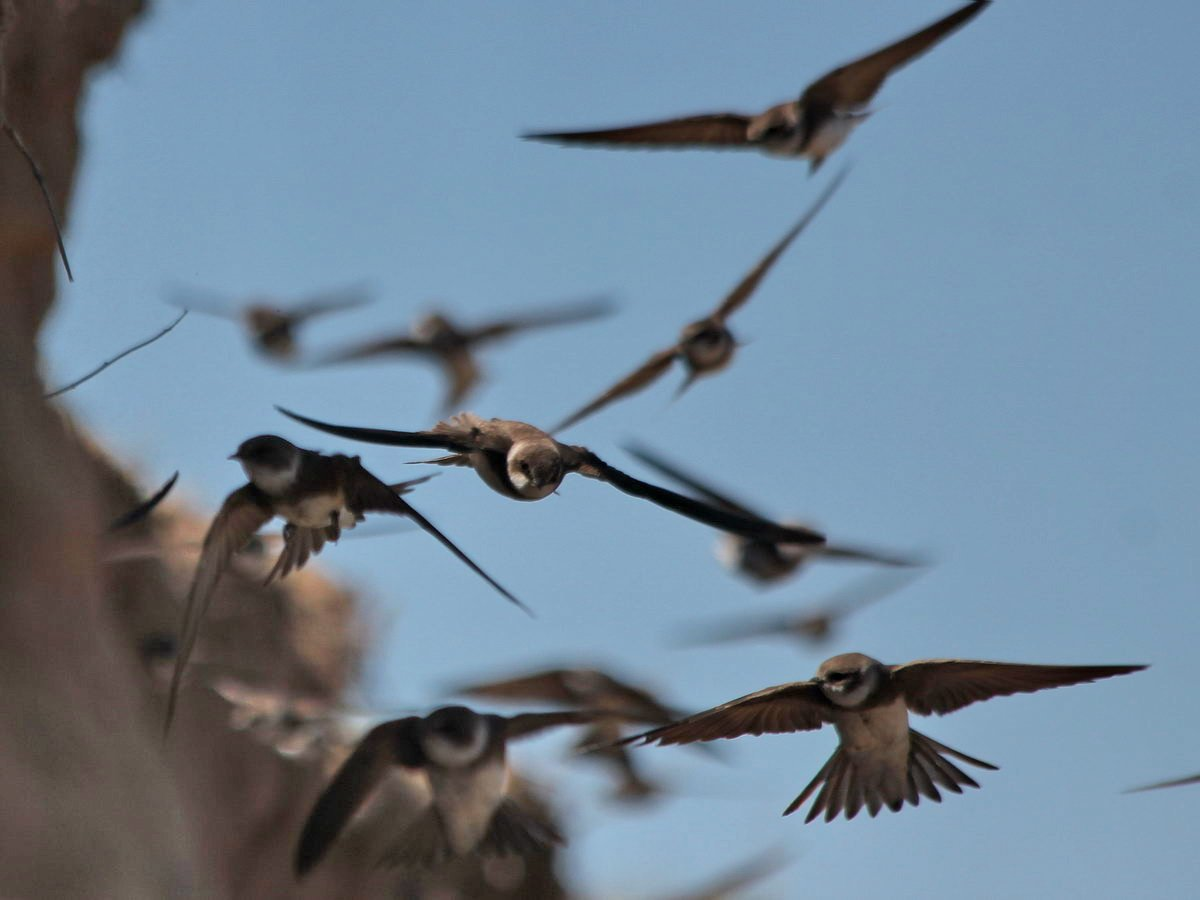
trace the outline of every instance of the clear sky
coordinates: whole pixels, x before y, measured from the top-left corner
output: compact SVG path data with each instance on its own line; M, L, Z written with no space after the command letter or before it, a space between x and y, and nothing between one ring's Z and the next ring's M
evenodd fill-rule
M868 121L824 172L752 154L603 152L520 142L519 131L607 125L696 112L762 108L796 95L815 76L949 12L954 0L882 4L823 2L390 3L158 2L87 97L83 166L67 239L76 273L45 336L49 382L62 383L169 321L172 285L286 298L366 280L375 305L317 323L303 336L314 349L396 328L438 301L466 319L603 291L619 298L621 313L599 324L519 339L482 357L492 379L470 405L477 413L551 425L709 309L803 211L842 161L855 163L848 181L731 324L747 343L730 369L670 403L678 375L569 431L614 463L641 472L619 445L636 436L774 514L816 521L834 538L931 553L939 562L922 580L851 621L827 647L803 651L780 642L682 651L668 645L678 627L704 617L803 605L862 573L832 563L764 593L731 578L711 557L712 531L591 481L570 479L557 496L531 505L506 501L465 470L448 470L411 499L539 614L526 618L420 533L341 543L318 562L358 587L380 622L363 692L379 707L438 705L446 681L563 661L603 663L696 709L812 673L825 656L856 649L890 662L945 656L1053 663L1153 663L1148 673L989 703L914 727L1002 769L978 774L983 789L879 818L811 825L778 815L835 748L831 731L735 741L725 766L683 749L644 748L640 761L679 792L645 813L605 804L605 783L587 768L558 763L569 734L522 746L515 758L537 764L571 819L566 874L593 897L642 896L685 886L770 844L797 853L796 863L761 889L761 896L1142 897L1196 885L1195 788L1125 796L1128 786L1200 770L1194 655L1200 616L1200 429L1196 414L1200 107L1194 47L1200 16L1195 3L997 1L973 23L887 82ZM275 402L327 420L414 430L434 424L440 384L429 367L397 361L296 374L258 359L231 322L195 314L165 339L73 392L68 405L156 484L180 468L180 492L211 511L242 477L226 456L248 435L273 431L315 449L354 452L384 478L412 477L421 452L343 443L279 417Z

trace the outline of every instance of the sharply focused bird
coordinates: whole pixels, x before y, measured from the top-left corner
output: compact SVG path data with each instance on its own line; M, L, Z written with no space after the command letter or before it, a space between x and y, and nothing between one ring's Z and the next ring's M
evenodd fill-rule
M328 542L336 542L343 529L351 529L371 511L407 516L433 536L510 601L524 609L523 605L400 496L410 484L388 485L364 469L358 457L323 454L298 447L275 435L260 435L244 441L230 458L240 461L249 483L228 495L206 534L196 573L186 601L178 652L168 697L164 730L169 730L176 704L181 678L198 635L200 623L219 580L232 558L264 524L277 516L287 521L284 531L285 546L267 579L267 583L301 567Z
M546 703L580 709L607 710L619 717L598 719L585 730L576 744L576 749L589 748L589 755L611 767L618 779L614 795L618 800L635 801L660 793L660 788L642 776L627 749L614 744L623 734L623 721L656 725L666 724L681 717L679 711L666 706L650 692L597 669L576 667L547 669L506 678L452 687L449 693L507 703Z
M506 758L506 743L556 726L588 723L607 713L580 711L521 714L509 717L477 713L463 706L441 707L425 717L408 717L377 725L363 738L317 801L303 829L295 856L295 870L301 877L321 860L347 823L394 767L421 771L429 779L430 805L400 834L388 863L428 868L452 858L477 854L483 856L526 855L543 846L564 841L553 827L519 805L510 797L510 773Z
M621 740L622 745L637 741L670 745L762 734L814 730L831 723L839 735L839 748L783 814L792 814L820 787L804 821L810 822L823 812L827 823L841 814L852 820L865 805L873 818L885 804L894 813L906 803L917 806L921 795L940 803L938 786L956 793L979 785L948 758L993 771L998 767L963 754L909 728L909 713L944 715L981 700L1112 677L1144 669L1143 665L1059 666L948 659L921 660L902 665L886 665L859 652L833 656L821 664L814 679L770 687L662 727Z
M755 115L735 113L702 114L629 126L594 130L524 134L529 139L573 145L591 145L614 149L626 148L641 149L755 149L773 156L807 158L814 173L872 111L866 108L890 74L916 58L976 16L988 5L989 0L975 0L915 33L852 62L832 70L809 85L797 100L784 102Z
M716 644L765 637L783 637L809 644L818 644L828 641L840 620L867 605L881 600L905 586L921 575L920 571L892 572L869 575L828 596L824 602L803 611L771 614L756 616L743 614L711 625L701 626L691 629L681 643L686 646Z
M633 478L606 463L585 447L560 443L544 431L526 423L492 418L487 421L471 413L459 413L428 431L408 432L335 425L311 419L278 407L284 415L316 429L347 438L383 445L446 449L453 455L426 461L433 464L472 467L487 485L510 499L528 501L539 500L555 492L567 474L573 472L605 482L626 493L636 496L715 528L758 539L781 543L820 544L826 539L818 532L799 526L788 526L718 508Z
M728 318L748 301L777 260L813 219L844 180L848 170L844 170L835 177L813 205L770 251L756 264L710 314L685 326L676 343L655 353L638 368L561 422L553 431L559 432L600 410L615 401L640 391L662 377L677 359L683 364L688 373L675 395L680 395L702 376L720 371L730 363L737 348L737 341L727 325Z
M254 297L239 305L232 304L228 299L190 291L177 292L170 302L175 306L202 313L241 320L255 346L262 354L281 362L287 362L294 358L297 350L296 333L298 328L314 317L359 307L370 301L363 287L356 286L312 295L299 304L284 308L270 297Z
M473 352L479 347L527 331L588 321L612 313L613 305L605 299L594 299L588 301L548 308L529 310L471 327L459 325L445 313L435 312L424 316L415 322L411 332L369 341L330 354L316 361L315 366L372 359L383 356L416 355L436 362L444 373L447 383L442 412L447 413L460 406L482 377Z
M894 567L911 567L921 565L920 560L861 547L827 543L805 546L754 539L731 533L720 538L716 550L717 558L730 569L748 579L764 585L778 582L791 576L809 561L815 559L870 563ZM706 501L724 510L759 519L767 518L745 504L714 488L656 452L639 445L626 445L626 451L661 474L693 491ZM788 522L783 524L794 525L799 523Z

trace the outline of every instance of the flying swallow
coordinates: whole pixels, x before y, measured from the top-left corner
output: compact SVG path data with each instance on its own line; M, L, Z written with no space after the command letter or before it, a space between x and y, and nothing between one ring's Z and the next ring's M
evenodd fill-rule
M677 398L700 377L720 371L730 364L737 348L737 341L727 325L728 318L748 301L778 259L818 213L844 180L847 170L843 170L834 179L813 205L770 251L754 266L710 314L685 326L674 344L653 354L646 362L561 422L553 431L560 432L614 402L644 389L664 375L677 359L688 371L676 394Z
M797 613L793 612L755 617L740 616L715 625L697 628L682 643L688 646L729 642L761 637L781 636L811 644L826 642L840 620L867 605L879 601L905 586L917 577L920 572L884 572L866 577L839 591L833 593L822 603L813 608Z
M869 563L894 567L910 567L920 565L920 561L865 548L829 543L809 546L783 545L773 542L747 538L736 534L727 534L720 539L717 548L718 559L734 572L761 584L769 584L790 577L806 563L814 558ZM720 508L746 516L761 519L767 519L749 506L716 489L653 451L639 445L626 445L626 451L661 474L693 491L706 501Z
M270 688L257 687L233 678L215 677L208 686L231 706L229 724L233 731L244 731L286 758L317 758L325 751L346 741L342 719L349 715L338 709L329 699Z
M1200 783L1200 774L1159 782L1128 789L1125 793L1129 793L1140 792L1165 788L1183 786Z
M873 818L884 805L896 813L907 802L917 806L921 795L940 803L939 786L956 793L979 785L948 758L993 771L998 767L958 752L908 727L910 713L944 715L981 700L1095 680L1145 669L1142 665L1088 666L1037 665L949 659L922 660L891 667L858 652L834 656L821 664L814 679L770 687L668 725L622 740L667 745L773 733L815 730L832 723L839 736L839 747L798 797L783 812L791 815L820 787L804 821L810 822L823 812L827 823L843 813L852 820L865 804Z
M846 140L852 130L871 114L867 106L889 75L971 20L988 5L989 0L975 0L936 22L896 42L831 71L810 84L797 99L776 105L758 114L722 113L697 115L630 126L584 131L524 134L524 138L566 144L595 145L607 148L662 149L757 149L771 156L808 158L812 173Z
M510 793L510 774L506 759L506 743L556 726L587 723L606 713L583 711L521 714L509 717L477 713L464 706L441 707L424 718L414 716L386 722L370 730L347 759L317 801L300 835L294 864L298 876L303 876L320 860L354 814L394 767L424 772L432 792L429 806L404 830L388 862L426 868L456 857L526 855L545 845L565 842L552 826L514 803Z
M550 308L527 311L472 327L461 326L443 313L431 313L418 320L410 333L374 340L336 352L317 361L314 366L370 359L381 356L416 354L435 361L442 369L448 384L442 410L449 412L460 405L480 380L481 374L474 355L475 348L520 333L541 328L585 322L608 314L614 309L607 300L596 299L590 301Z
M718 508L660 487L643 482L607 464L584 446L562 444L547 433L527 423L498 419L485 420L471 413L461 413L435 425L430 431L406 432L328 424L276 407L286 416L321 431L370 443L451 450L452 455L425 462L472 468L489 487L513 500L536 501L555 492L567 474L572 472L607 483L625 493L636 496L720 530L778 543L819 544L826 540L821 533L799 526L788 526Z
M314 317L354 308L366 304L370 299L360 286L312 295L299 304L284 309L271 298L263 297L252 298L237 309L224 300L191 292L181 293L170 301L173 305L202 313L241 320L256 348L264 355L281 362L291 360L297 354L296 333L298 328Z
M166 483L151 497L114 519L108 526L108 532L116 532L144 519L168 494L176 483L179 474L177 470Z
M230 458L240 462L249 482L227 497L205 536L201 555L185 606L178 654L168 697L164 731L168 730L174 713L181 678L198 634L201 620L219 580L232 558L262 526L276 516L285 519L284 548L265 583L301 567L328 542L336 542L343 529L351 529L371 511L407 516L428 532L509 600L524 609L520 601L490 577L461 550L399 495L404 486L389 486L367 471L356 457L323 454L298 447L278 436L260 435L244 441Z
M616 744L623 734L621 722L635 722L653 725L666 724L682 717L678 711L666 706L647 690L620 680L600 670L588 668L554 668L504 679L453 687L450 692L456 695L484 698L497 702L546 703L581 709L607 710L615 717L596 720L582 733L576 745L577 750L589 749L588 756L607 764L619 779L613 797L624 801L638 801L662 792L661 788L642 776L627 749Z

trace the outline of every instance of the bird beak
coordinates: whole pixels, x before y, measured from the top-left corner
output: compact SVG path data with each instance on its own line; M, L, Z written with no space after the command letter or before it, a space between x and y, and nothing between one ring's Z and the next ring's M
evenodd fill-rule
M230 454L227 458L227 459L232 460L236 460L240 458L238 454L236 452L232 454Z

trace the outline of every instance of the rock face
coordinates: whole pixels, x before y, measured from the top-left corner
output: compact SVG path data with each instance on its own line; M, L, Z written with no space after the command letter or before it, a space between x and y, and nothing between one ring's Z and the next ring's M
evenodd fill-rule
M206 673L224 671L254 685L335 701L357 672L360 647L354 597L309 571L266 589L252 564L225 577L202 630L194 678L184 689L174 730L165 746L160 738L163 682L187 584L205 520L183 511L160 512L114 539L104 525L140 499L127 478L43 399L36 349L38 329L52 303L59 264L50 220L25 159L0 135L0 498L0 833L0 897L150 899L197 897L300 898L564 896L553 875L551 854L514 865L463 865L424 882L369 867L374 842L385 839L404 807L380 798L369 805L363 821L301 886L291 877L291 856L301 824L335 760L323 755L286 758L248 731L231 728L232 705L205 684ZM0 0L0 103L40 164L58 211L66 218L79 148L77 117L88 70L116 55L124 30L143 10L140 0Z

